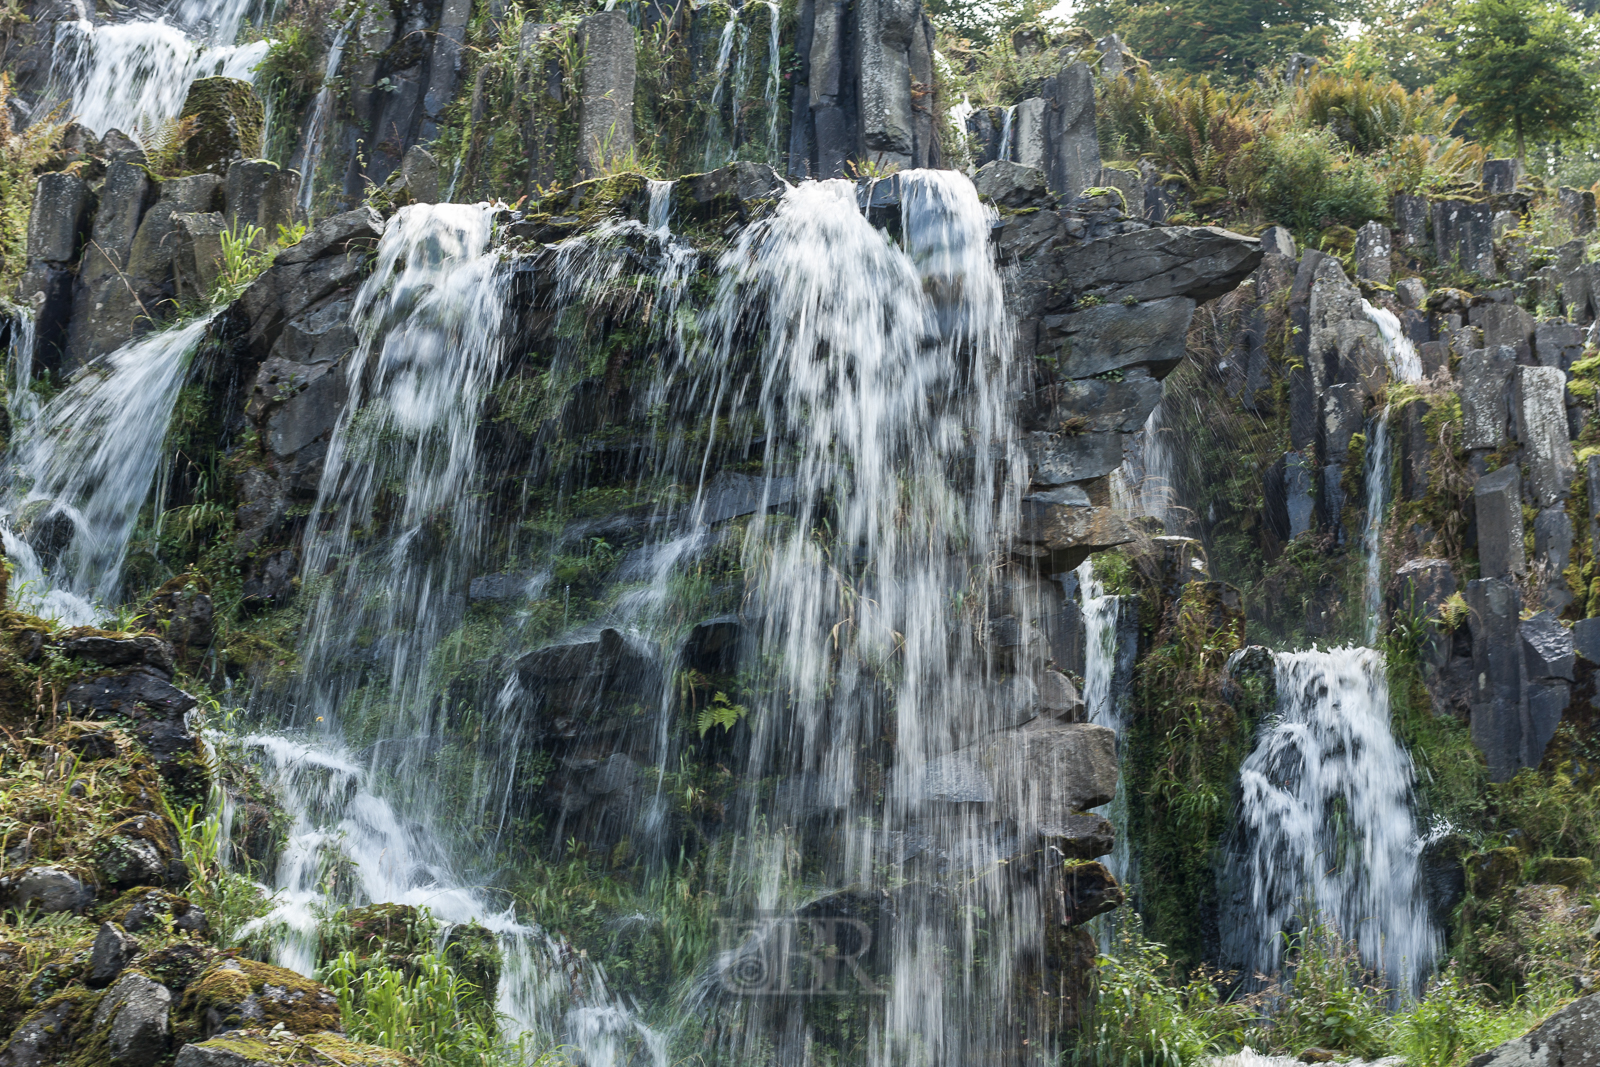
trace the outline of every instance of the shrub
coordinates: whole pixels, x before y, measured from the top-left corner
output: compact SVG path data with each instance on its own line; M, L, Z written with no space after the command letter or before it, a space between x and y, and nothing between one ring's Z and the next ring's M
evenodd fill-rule
M1349 149L1328 129L1282 131L1256 141L1247 159L1241 162L1235 180L1246 189L1249 202L1267 218L1302 233L1321 230L1337 223L1354 228L1387 214L1386 187L1368 161L1353 157Z
M1448 135L1465 111L1452 95L1438 100L1430 87L1408 92L1396 82L1383 77L1365 77L1359 73L1322 69L1294 92L1290 107L1298 123L1311 128L1329 128L1339 139L1363 154L1380 150L1409 135Z

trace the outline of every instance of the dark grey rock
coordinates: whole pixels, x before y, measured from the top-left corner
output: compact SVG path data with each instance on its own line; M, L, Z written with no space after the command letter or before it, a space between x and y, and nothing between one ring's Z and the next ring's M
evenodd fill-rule
M1600 996L1586 996L1567 1005L1525 1034L1472 1059L1467 1067L1600 1067Z
M1039 698L1041 713L1047 716L1073 722L1082 721L1085 710L1084 702L1070 679L1059 671L1047 670L1042 673L1039 688Z
M224 196L226 221L233 232L243 238L247 226L256 226L260 232L254 243L256 248L264 248L279 237L279 227L292 227L299 209L300 176L296 171L283 169L271 161L260 159L241 159L231 163L227 170Z
M139 943L120 926L114 923L108 922L101 924L91 950L88 973L84 983L94 989L104 988L113 982L140 951Z
M404 155L400 169L409 202L431 204L440 202L440 167L433 155L419 145L413 145Z
M1575 654L1592 664L1600 665L1600 618L1586 618L1576 622L1570 632L1573 639Z
M266 437L270 449L279 456L291 456L316 441L330 435L348 398L348 382L340 369L326 365L309 366L297 365L304 369L303 384L267 418Z
M1048 121L1050 103L1039 96L1022 100L1015 108L1012 134L1013 142L1013 157L1019 165L1043 171L1047 170L1051 163Z
M1413 277L1401 278L1395 285L1396 296L1406 308L1421 308L1426 301L1428 295L1426 285L1421 278Z
M1514 193L1521 174L1521 164L1517 158L1486 160L1483 165L1483 186L1485 192L1492 195Z
M1574 538L1572 523L1564 507L1556 506L1542 509L1534 520L1534 565L1543 577L1543 591L1541 595L1541 605L1556 616L1561 615L1572 602L1574 598L1564 573L1570 562Z
M1352 437L1362 430L1364 412L1361 386L1354 383L1343 383L1330 386L1325 390L1323 428L1324 454L1332 463L1342 463L1347 455Z
M1029 431L1061 432L1065 426L1078 426L1087 431L1133 433L1141 430L1162 395L1162 383L1152 378L1132 378L1120 382L1101 379L1086 379L1059 381L1033 393L1019 411L1022 428Z
M1572 362L1581 356L1584 345L1584 332L1581 327L1560 321L1538 323L1535 329L1533 349L1536 361L1540 366L1557 368L1565 372L1569 369Z
M1555 615L1547 611L1542 611L1519 623L1519 627L1529 679L1538 681L1556 679L1572 681L1575 656L1573 634L1560 623Z
M134 336L134 325L141 312L137 295L123 279L136 234L151 196L152 186L143 167L116 161L108 167L92 229L91 241L82 257L67 339L67 362L70 367L80 366L127 343Z
M168 1052L171 993L161 984L143 975L129 974L118 980L102 998L93 1016L92 1027L97 1030L109 1024L108 1048L112 1067L140 1067L157 1062Z
M31 907L43 913L72 912L80 915L95 899L95 891L78 877L60 868L45 866L34 867L0 881L0 893L8 906L16 908Z
M1181 296L1203 302L1232 290L1260 264L1262 254L1259 240L1214 227L1163 227L1118 234L1090 241L1072 250L1062 262L1063 280L1076 293L1094 293L1116 301L1130 296L1143 302Z
M1497 272L1494 255L1492 222L1493 210L1491 204L1452 200L1443 200L1433 204L1432 225L1437 256L1440 262L1473 272L1487 279L1495 279Z
M1477 680L1471 699L1471 734L1474 742L1485 757L1492 781L1506 781L1527 763L1525 741L1528 730L1525 723L1524 656L1518 625L1521 601L1514 584L1499 578L1485 578L1468 582L1465 592L1473 641L1473 665Z
M1045 82L1042 95L1050 103L1046 114L1047 175L1051 188L1068 202L1096 182L1101 165L1101 159L1095 109L1095 86L1092 72L1086 63L1078 62L1064 67L1059 73Z
M86 228L86 216L90 201L90 192L85 182L76 175L63 172L51 172L40 176L36 185L28 229L27 253L30 260L42 260L63 264L73 261Z
M1464 424L1461 445L1469 450L1496 449L1508 442L1509 407L1511 378L1515 365L1514 349L1502 348L1476 348L1466 351L1456 369Z
M1050 827L1051 833L1045 835L1045 847L1056 851L1063 857L1070 860L1088 860L1112 852L1115 847L1115 830L1110 821L1102 816L1088 813L1079 813L1068 816Z
M1082 378L1142 364L1149 368L1151 376L1159 379L1175 368L1184 356L1185 335L1195 303L1187 297L1173 297L1134 305L1106 304L1065 315L1045 318L1044 325L1065 339L1056 360L1063 378Z
M1303 453L1290 452L1285 458L1284 485L1289 538L1292 539L1310 531L1315 526L1315 513L1316 495L1314 484L1314 468L1312 458Z
M634 149L634 117L633 112L636 63L634 32L624 11L601 11L583 19L579 25L578 35L583 54L578 132L578 153L582 177L596 177L618 160L627 158Z
M375 247L385 228L384 219L369 205L326 218L299 242L280 252L274 263L278 265L290 265L303 264L330 254L342 253L352 246L364 249Z
M1040 486L1059 486L1103 476L1120 467L1123 461L1122 434L1089 432L1071 435L1036 432L1025 435L1024 445L1030 460L1030 472L1033 483Z
M1565 374L1557 368L1521 366L1516 369L1513 408L1516 435L1523 445L1523 452L1529 467L1533 495L1541 507L1550 507L1568 497L1575 472L1575 460L1568 434L1565 400Z
M1101 188L1116 189L1121 195L1123 213L1136 218L1144 215L1143 181L1140 175L1133 171L1112 167L1102 166L1097 184Z
M1389 229L1379 221L1369 221L1357 233L1355 253L1358 280L1387 283L1391 272L1391 239Z
M1485 578L1496 579L1525 574L1526 565L1521 497L1521 482L1519 470L1514 464L1480 477L1474 492L1481 573Z
M1264 254L1277 254L1292 260L1296 257L1296 249L1293 237L1289 230L1282 226L1270 226L1259 235L1260 246Z
M1049 194L1044 173L1036 168L1006 161L997 160L982 166L973 177L974 184L980 194L1003 206L1016 208L1042 204L1048 200Z
M122 638L90 634L73 638L63 643L62 650L67 653L103 666L145 665L170 674L174 666L174 652L171 644L154 635L146 634Z
M227 232L227 221L221 212L174 214L172 219L176 235L176 247L172 265L175 295L182 299L203 300L216 289L223 262L222 234Z
M9 1039L0 1051L0 1067L44 1067L59 1062L59 1053L64 1051L71 1039L68 1023L77 1006L73 1000L68 999L52 1003L25 1017L11 1034Z
M1429 205L1425 197L1401 193L1394 198L1393 210L1400 247L1413 248L1426 246L1428 239Z
M1469 323L1483 330L1483 342L1486 347L1509 346L1514 350L1517 362L1525 364L1531 361L1535 331L1535 321L1529 313L1514 304L1495 302L1473 307L1469 313Z

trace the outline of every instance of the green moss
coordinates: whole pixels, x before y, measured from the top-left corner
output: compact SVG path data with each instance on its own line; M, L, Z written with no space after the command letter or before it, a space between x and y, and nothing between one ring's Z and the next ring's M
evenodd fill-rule
M331 992L323 985L287 970L231 954L211 965L186 990L179 1009L179 1025L187 1035L197 1033L203 1020L211 1016L236 1027L242 1020L239 1014L240 1007L252 994L268 1028L279 1024L295 1034L306 1035L325 1030L338 1030L341 1026L338 1005Z
M250 82L219 76L198 79L191 84L182 112L182 119L193 123L193 131L186 141L184 152L184 165L190 173L205 171L224 176L232 160L258 158L262 155L263 105Z

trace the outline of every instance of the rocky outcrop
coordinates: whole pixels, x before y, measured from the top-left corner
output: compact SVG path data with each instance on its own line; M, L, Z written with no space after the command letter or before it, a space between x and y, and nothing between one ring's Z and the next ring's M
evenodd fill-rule
M1600 1067L1600 997L1588 996L1575 1001L1558 1011L1526 1034L1472 1059L1468 1067Z

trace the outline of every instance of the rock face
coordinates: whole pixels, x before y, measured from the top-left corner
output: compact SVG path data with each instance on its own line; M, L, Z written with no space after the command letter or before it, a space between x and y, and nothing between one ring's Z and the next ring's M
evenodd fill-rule
M1573 1002L1527 1033L1471 1060L1468 1067L1600 1067L1600 997L1588 996Z
M579 125L580 176L594 177L618 161L630 158L634 150L633 106L636 62L633 30L623 11L605 11L585 18L580 25L580 40L583 53L582 92Z
M169 1019L172 996L164 986L143 975L129 974L117 981L104 995L94 1013L92 1027L97 1030L109 1024L108 1048L113 1067L135 1067L156 1062L168 1052L170 1028Z

